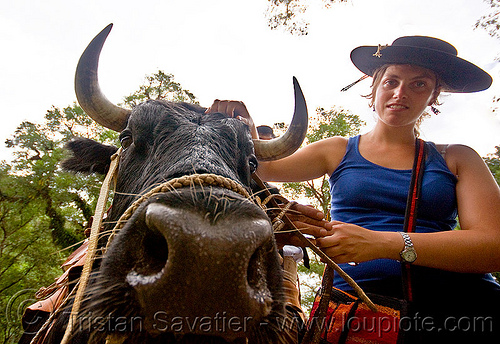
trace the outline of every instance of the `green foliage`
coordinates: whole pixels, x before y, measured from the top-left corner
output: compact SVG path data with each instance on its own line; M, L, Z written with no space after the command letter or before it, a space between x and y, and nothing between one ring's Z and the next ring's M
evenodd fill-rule
M133 107L149 99L160 100L165 100L179 102L188 102L198 104L195 96L190 91L183 89L181 85L174 81L174 76L171 74L167 74L160 70L155 74L150 76L146 76L144 84L135 92L125 98L125 104L130 107Z
M273 30L281 27L286 31L293 35L307 35L309 23L303 19L299 19L300 15L306 12L307 6L296 0L269 0L269 6L267 12L268 26Z
M10 166L3 164L0 169L0 306L6 317L0 317L0 341L6 342L18 336L20 332L19 323L22 307L26 296L30 298L32 293L39 286L50 284L58 272L58 267L61 262L62 254L54 247L47 217L41 215L40 208L44 206L43 200L39 197L37 188L33 187L32 181L23 176L10 175ZM30 291L27 296L23 291ZM21 305L21 310L17 308Z
M97 133L104 130L89 122L87 117L79 106L74 105L63 109L53 108L46 113L44 124L39 124L24 122L18 127L13 136L6 142L7 146L15 149L14 154L17 158L12 161L11 174L22 175L27 182L29 182L34 193L34 197L40 200L39 215L46 219L54 243L57 247L62 248L72 245L83 239L83 230L84 222L90 220L82 215L74 202L84 198L92 200L98 189L99 180L92 176L86 177L70 175L61 171L58 164L65 156L63 147L66 142L78 135L82 135L91 138L98 138Z
M335 107L329 110L325 110L324 108L316 108L316 116L311 119L311 125L306 137L309 143L315 142L327 138L337 136L342 136L344 137L357 135L362 127L366 124L361 120L359 116L353 114L341 108L337 109Z
M498 185L500 186L500 146L496 146L496 152L493 154L491 154L484 158L485 163L486 163L493 175ZM493 274L499 282L500 280L500 272L497 272Z
M306 198L309 204L314 206L323 212L328 220L329 218L329 202L330 198L328 178L324 176L316 180L301 182L291 182L283 183L283 192L291 199L301 199Z
M360 130L365 124L359 117L341 108L334 108L327 110L317 107L315 115L311 117L309 129L306 138L306 144L312 143L327 138L335 136L353 136L358 134ZM328 179L327 175L318 179L299 183L283 183L283 192L292 199L301 199L305 198L313 205L324 212L329 219L329 210L330 196Z
M268 0L269 4L267 10L266 15L270 29L275 30L281 28L290 34L300 36L307 35L310 23L305 18L305 13L310 5L310 1L300 0ZM332 4L346 2L349 0L321 0L325 8L330 8Z
M500 23L499 19L500 13L500 0L483 0L490 5L490 12L479 19L475 24L475 28L480 28L484 29L488 32L490 36L500 39L499 28L500 30Z
M53 108L46 113L43 124L24 122L19 125L12 137L6 141L6 145L14 150L14 159L11 164L1 163L0 196L0 226L2 231L0 246L0 307L7 312L8 316L0 326L5 330L0 335L0 341L6 342L20 334L20 319L23 307L32 302L33 292L42 286L50 285L61 271L59 267L70 250L62 250L80 242L84 239L83 231L92 214L94 208L102 177L78 175L62 172L58 165L65 155L63 147L65 143L78 135L98 139L105 130L101 127L91 123L81 108L74 104L63 109Z
M498 184L500 185L500 146L495 146L496 152L493 154L488 155L484 160L489 168Z
M352 136L357 135L365 124L359 117L344 109L335 107L328 110L321 108L316 108L316 114L310 118L310 122L309 129L306 136L306 145L326 138L336 136ZM313 180L300 183L283 183L282 188L283 193L290 199L302 201L306 199L308 203L323 211L327 219L329 219L330 195L329 188L328 177L326 175L316 180ZM304 310L307 314L312 306L316 292L321 282L324 266L313 252L309 251L311 269L307 269L300 264L298 268L301 287L301 302ZM287 127L280 123L273 125L279 131L285 131Z
M65 143L78 136L92 139L107 144L115 145L119 143L118 133L106 129L92 121L78 105L74 104L62 109L54 107L47 112L42 123L22 122L11 137L6 142L6 146L12 149L14 158L11 163L0 162L0 310L5 311L6 317L0 317L0 343L14 343L21 333L20 318L25 307L34 302L33 295L40 287L50 285L61 272L59 267L69 253L73 251L72 246L76 245L84 239L84 231L93 214L102 182L103 176L66 173L60 169L59 165L66 155L64 148ZM196 97L176 83L172 75L160 71L152 76L146 77L146 83L124 100L127 105L132 107L147 99L163 99L167 100L196 102Z

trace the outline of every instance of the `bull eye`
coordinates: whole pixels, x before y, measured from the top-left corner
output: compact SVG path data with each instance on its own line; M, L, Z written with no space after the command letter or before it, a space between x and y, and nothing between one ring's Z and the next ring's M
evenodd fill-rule
M255 172L258 166L258 161L255 155L251 154L249 157L248 163L250 168L250 172L253 173Z
M128 136L128 135L120 138L120 142L123 149L127 149L133 142L132 136Z

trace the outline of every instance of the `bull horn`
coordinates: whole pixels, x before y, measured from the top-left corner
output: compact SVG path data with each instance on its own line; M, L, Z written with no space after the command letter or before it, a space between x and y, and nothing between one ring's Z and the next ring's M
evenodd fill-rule
M120 132L126 127L130 111L119 107L110 102L101 92L98 81L98 65L100 53L104 43L113 25L109 24L106 28L101 31L91 42L85 50L79 60L75 77L75 90L78 101L83 110L95 121L105 127Z
M297 79L294 76L293 80L295 99L295 109L292 121L284 135L275 139L269 140L263 140L253 139L255 152L258 160L267 161L280 159L290 155L300 147L306 135L308 127L308 114L305 99Z

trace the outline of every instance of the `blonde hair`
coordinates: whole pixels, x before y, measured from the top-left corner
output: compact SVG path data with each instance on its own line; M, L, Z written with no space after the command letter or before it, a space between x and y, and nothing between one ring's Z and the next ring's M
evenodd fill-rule
M369 105L370 107L374 108L374 103L377 89L380 84L381 80L387 69L389 67L397 64L385 64L378 68L377 68L373 74L373 79L371 87L371 93L364 96L366 98L370 100ZM434 100L431 105L431 107L437 106L442 104L438 101L438 97L442 89L446 89L446 86L438 74L432 70L428 69L435 77L436 81L436 84L433 92ZM415 125L415 135L418 137L420 133L419 128L424 119L432 116L425 110L418 119Z

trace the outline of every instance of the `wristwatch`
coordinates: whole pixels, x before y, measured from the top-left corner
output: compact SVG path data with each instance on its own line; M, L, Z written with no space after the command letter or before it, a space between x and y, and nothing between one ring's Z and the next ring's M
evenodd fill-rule
M404 242L404 248L400 253L401 261L405 263L413 263L417 258L417 254L414 247L410 237L406 232L399 232L403 238Z

